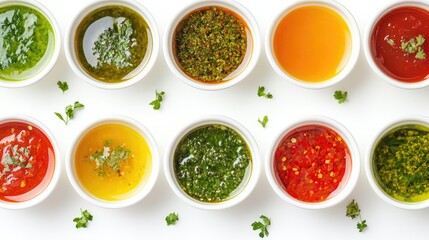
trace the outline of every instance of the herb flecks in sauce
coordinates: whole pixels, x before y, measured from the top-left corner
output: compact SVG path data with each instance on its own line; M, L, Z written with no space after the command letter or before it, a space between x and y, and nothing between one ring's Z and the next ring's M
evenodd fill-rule
M213 6L196 10L183 18L176 29L173 41L176 60L184 72L190 77L196 80L209 83L217 83L228 79L232 73L238 69L246 55L248 41L246 25L243 20L231 11L221 7Z
M124 145L113 147L111 140L106 140L103 149L99 149L94 152L89 158L90 161L95 161L96 165L95 169L99 176L103 177L112 173L120 176L124 174L121 171L121 167L128 159L132 158L132 154L130 150L126 149Z
M75 46L78 60L85 72L94 78L100 81L110 83L116 83L125 81L137 75L144 67L150 54L151 36L150 30L144 18L138 13L127 7L116 5L109 5L111 6L102 7L88 14L81 22L77 28L75 38Z
M429 198L429 129L425 127L416 125L409 125L393 130L383 137L376 146L373 156L376 178L383 190L392 197L399 200L412 202L419 201Z
M191 132L181 140L176 149L174 157L174 166L176 177L181 188L190 196L200 201L207 202L220 202L234 197L234 193L245 180L246 175L250 171L249 167L251 164L251 154L247 145L243 138L234 130L226 126L213 124L203 126Z
M44 67L53 51L54 47L54 40L53 29L46 17L36 10L29 7L18 5L12 5L10 6L0 7L0 79L11 81L18 81L27 79L37 74Z

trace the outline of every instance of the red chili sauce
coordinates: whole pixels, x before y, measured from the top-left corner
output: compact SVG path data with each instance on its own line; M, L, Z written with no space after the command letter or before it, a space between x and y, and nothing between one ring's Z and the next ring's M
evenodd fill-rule
M349 150L347 145L340 135L330 128L318 125L307 125L295 129L286 135L282 140L276 149L274 162L275 171L279 180L283 183L283 187L288 194L301 201L308 202L321 202L335 195L335 190L342 190L339 187L345 174L351 167L351 159Z
M1 161L0 168L0 200L11 202L20 202L29 200L40 194L46 187L50 181L54 172L55 160L54 151L51 143L48 138L41 130L34 126L27 123L19 122L7 122L0 125L0 157Z
M409 83L414 82L418 82L427 79L429 75L429 11L418 7L399 7L390 11L380 18L374 27L371 37L371 51L375 62L382 71L389 76L400 81ZM425 41L422 43L417 41L418 38Z

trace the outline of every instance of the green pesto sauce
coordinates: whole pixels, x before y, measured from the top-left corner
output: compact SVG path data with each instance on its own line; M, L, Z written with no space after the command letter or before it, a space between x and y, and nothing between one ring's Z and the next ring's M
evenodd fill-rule
M52 26L45 16L41 13L33 8L21 5L8 5L0 8L0 80L13 81L18 81L25 80L34 76L40 72L47 64L54 50L55 40Z
M205 125L191 132L181 140L176 149L174 157L174 168L177 179L181 188L190 196L200 201L207 202L220 202L232 198L240 192L242 184L247 184L247 178L250 173L251 159L251 154L247 145L243 138L234 130L223 125Z
M419 125L405 125L398 128L394 129L383 137L380 142L376 145L373 155L374 160L373 165L377 181L384 191L392 197L400 201L413 202L423 201L429 198L429 128Z
M150 30L147 23L141 15L133 10L127 7L116 5L112 5L100 8L88 14L81 22L77 28L75 38L75 50L77 54L78 61L87 74L100 81L110 83L116 83L128 80L138 74L144 67L150 54L150 49L148 50L152 40Z
M234 73L240 66L244 59L246 54L248 41L247 37L248 31L243 20L231 11L217 6L215 6L198 9L182 19L175 31L174 38L174 48L176 61L184 72L191 78L195 80L207 83L218 83L225 80L229 80L233 77Z

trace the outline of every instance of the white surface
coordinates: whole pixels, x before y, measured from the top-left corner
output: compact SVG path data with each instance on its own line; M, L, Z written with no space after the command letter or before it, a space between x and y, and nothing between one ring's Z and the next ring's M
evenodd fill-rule
M161 54L148 77L131 88L113 91L97 89L75 76L69 67L62 52L57 64L47 77L32 86L19 89L0 88L0 115L26 114L38 119L49 127L58 141L64 162L66 150L77 132L88 123L101 115L122 114L136 119L145 125L153 134L163 157L166 145L174 135L176 130L196 117L205 114L223 114L236 120L249 129L259 145L262 158L270 141L283 126L301 116L317 114L330 117L344 124L355 137L360 149L361 156L365 156L369 141L378 130L393 118L411 113L429 115L429 89L405 90L393 87L374 74L361 54L356 67L345 81L324 90L309 90L297 87L275 74L263 53L256 69L242 82L229 89L212 92L193 89L178 79L169 71ZM429 234L429 209L411 211L398 209L384 202L371 190L362 167L360 178L354 191L345 201L334 207L318 211L300 209L282 201L270 187L263 172L254 192L242 203L230 209L219 211L204 211L189 206L180 200L169 188L162 171L153 190L145 199L133 206L121 209L102 209L83 200L72 188L63 169L60 181L53 193L46 201L32 208L18 211L0 210L0 239L144 239L260 239L250 226L262 213L272 219L269 239L385 239L426 239ZM170 17L191 0L139 0L154 16L162 34ZM267 0L240 0L254 15L264 35L273 15L289 1ZM338 0L355 15L362 35L371 16L391 0ZM52 12L57 19L63 34L74 14L86 4L88 0L61 1L55 0L41 0ZM356 221L345 217L345 207L353 198L357 200L370 227L362 234L356 230ZM61 111L76 100L85 104L85 108L77 113L66 127L52 112ZM79 208L88 209L94 216L87 229L75 229L72 219L80 214ZM155 89L164 90L166 94L160 111L155 111L147 104L155 98ZM339 105L332 96L335 90L348 90L349 102ZM180 213L180 221L174 226L166 227L164 216L173 211ZM257 97L256 92L259 85L264 85L275 97L271 100ZM71 88L63 95L56 85L57 80L67 81ZM270 116L267 128L262 128L256 120L265 115Z

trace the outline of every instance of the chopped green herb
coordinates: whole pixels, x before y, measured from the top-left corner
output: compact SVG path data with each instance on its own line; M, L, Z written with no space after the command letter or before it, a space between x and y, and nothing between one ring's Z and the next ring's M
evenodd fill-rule
M73 221L74 222L76 223L76 228L87 228L88 221L92 221L93 220L93 216L86 210L82 211L82 208L81 211L81 217L74 218Z
M334 95L333 95L336 100L338 100L338 103L341 104L345 102L346 101L347 101L348 92L346 91L342 92L344 91L335 91Z
M272 99L273 97L273 95L272 94L268 92L269 93L265 93L265 87L263 86L259 86L258 89L258 93L257 93L259 97L266 97L264 98Z
M55 115L67 125L69 121L69 120L73 119L75 110L79 109L84 107L85 106L77 101L73 104L75 105L69 105L65 107L65 118L59 113L58 112L54 112Z
M350 204L346 206L346 216L351 218L354 219L358 217L359 219L358 223L357 224L357 228L359 231L360 232L364 231L367 227L366 220L362 220L361 215L361 211L359 207L357 202L353 199L351 203Z
M124 145L115 147L111 146L113 142L110 140L106 140L103 149L96 150L89 158L90 161L95 161L96 165L95 169L99 176L103 177L110 174L108 173L113 170L113 173L118 175L118 177L122 175L120 167L121 167L121 164L125 162L132 157L131 150L126 149Z
M166 222L168 226L173 225L179 220L179 218L178 214L173 212L174 213L170 213L165 219Z
M392 39L388 39L387 42L389 45L394 46L394 40Z
M58 87L62 90L63 93L69 89L68 83L64 81L65 82L58 81L57 83Z
M425 41L425 37L424 39L423 35L419 34L417 37L413 38L406 42L402 42L401 45L402 50L406 53L411 54L415 54L415 58L421 60L426 58L426 55L423 48L423 44Z
M153 105L153 109L155 110L159 110L161 106L161 103L163 99L163 95L166 93L164 91L158 92L157 90L155 91L156 95L156 99L149 103L149 105Z
M265 216L263 215L260 216L261 220L262 218L262 222L260 221L256 221L251 225L253 228L253 230L260 230L259 236L262 238L269 235L268 228L271 224L271 220Z
M12 153L7 153L5 154L3 159L2 159L1 163L4 167L0 175L0 177L7 173L12 171L14 166L29 169L33 166L30 162L30 149L26 147L20 147L19 149L18 145L14 145L12 148Z
M258 121L262 126L263 127L265 128L268 121L268 116L264 116L262 120L258 119Z

